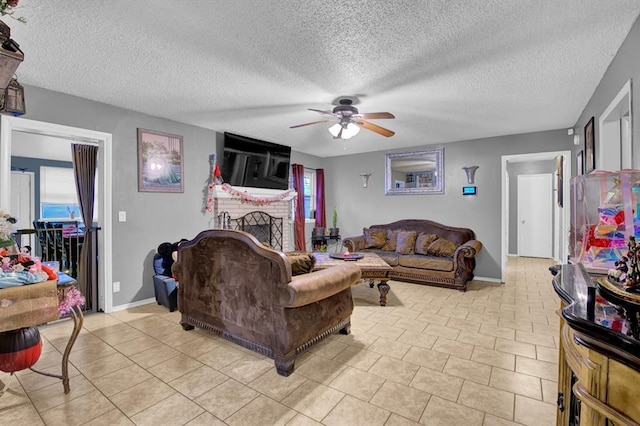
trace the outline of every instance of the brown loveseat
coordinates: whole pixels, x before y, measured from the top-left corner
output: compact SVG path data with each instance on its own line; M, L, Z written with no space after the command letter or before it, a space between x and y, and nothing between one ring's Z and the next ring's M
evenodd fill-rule
M186 331L197 327L211 331L230 341L274 359L278 374L287 376L293 372L295 359L297 355L334 332L350 333L350 316L354 307L350 286L359 282L362 273L356 265L348 263L325 270L292 277L291 264L284 254L264 246L248 233L229 230L208 230L200 233L193 240L180 244L177 263L174 270L179 279L178 308L182 315L181 324Z
M475 234L471 229L446 226L429 220L409 219L381 225L374 225L364 229L364 235L344 239L343 244L350 252L369 251L375 252L393 268L388 278L404 281L457 288L462 291L466 290L467 282L473 279L473 273L475 266L475 257L481 250L483 244L475 239Z

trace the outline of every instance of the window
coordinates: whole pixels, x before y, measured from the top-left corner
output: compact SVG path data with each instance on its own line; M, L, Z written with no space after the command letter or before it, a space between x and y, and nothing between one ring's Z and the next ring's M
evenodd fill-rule
M316 187L316 174L315 170L305 169L304 174L304 195L305 217L306 220L315 220L315 209Z
M74 168L68 168L40 166L40 219L67 219L82 220L79 204L77 197L74 173ZM96 220L97 206L96 200L94 200L94 221Z

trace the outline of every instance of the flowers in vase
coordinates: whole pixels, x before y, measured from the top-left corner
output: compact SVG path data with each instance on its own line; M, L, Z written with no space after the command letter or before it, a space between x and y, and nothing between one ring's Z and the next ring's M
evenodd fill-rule
M14 240L13 235L17 230L17 220L14 218L7 212L3 210L0 210L0 248L4 248L11 247L15 244Z
M26 19L23 17L14 17L15 10L14 9L18 7L19 0L0 0L0 14L3 16L8 16L22 23L26 23Z

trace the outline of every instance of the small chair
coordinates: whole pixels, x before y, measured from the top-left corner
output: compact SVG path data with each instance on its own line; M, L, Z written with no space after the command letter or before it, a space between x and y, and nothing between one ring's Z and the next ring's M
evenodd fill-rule
M171 268L173 261L171 256L171 252L167 253L171 248L164 247L164 244L172 245L169 243L163 243L158 247L158 251L154 256L153 260L154 274L153 278L155 297L158 305L164 305L172 312L176 310L177 304L178 282L172 277Z

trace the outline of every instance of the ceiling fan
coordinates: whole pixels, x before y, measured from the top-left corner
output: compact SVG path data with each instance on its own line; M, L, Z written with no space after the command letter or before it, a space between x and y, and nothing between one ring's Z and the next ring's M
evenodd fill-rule
M290 126L290 128L295 128L337 120L336 124L329 128L329 132L333 135L334 139L348 139L354 136L363 128L370 130L386 137L390 137L396 134L392 131L365 120L376 119L392 119L396 117L388 112L364 113L359 113L358 109L352 105L353 101L347 98L339 99L339 105L331 110L321 110L308 108L310 111L314 111L328 117L325 119L298 125Z

